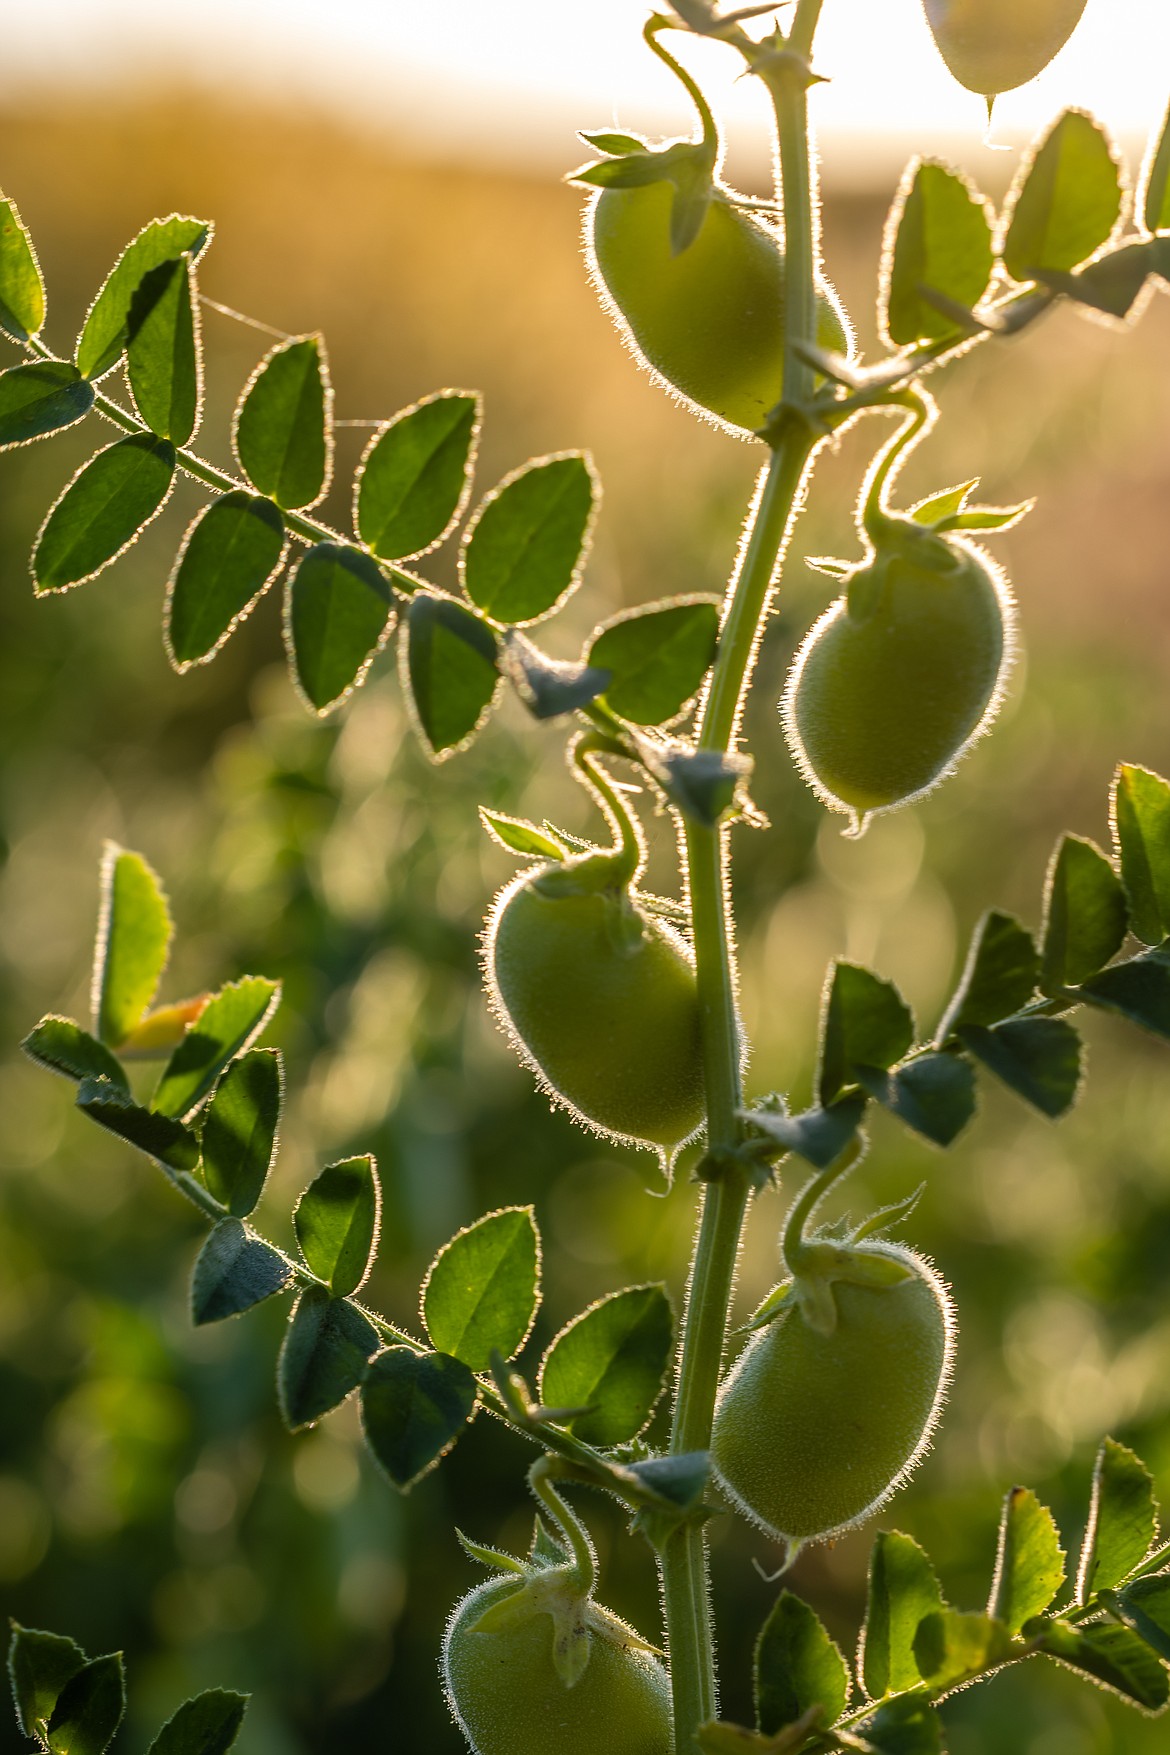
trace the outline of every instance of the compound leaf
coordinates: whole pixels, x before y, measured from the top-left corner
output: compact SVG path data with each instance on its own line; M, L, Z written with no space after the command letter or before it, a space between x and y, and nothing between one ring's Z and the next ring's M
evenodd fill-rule
M1001 252L1008 272L1016 281L1034 280L1047 269L1067 273L1081 264L1112 237L1122 214L1123 192L1118 161L1102 128L1084 112L1067 109L1021 168L1006 204L1007 227Z
M259 364L243 391L236 413L233 437L237 460L253 487L285 510L309 508L317 503L327 490L332 464L332 393L322 337L313 334L277 344Z
M586 653L589 667L611 673L604 689L604 701L617 716L640 725L661 725L674 719L697 692L714 659L718 641L719 611L715 600L692 599L628 611L599 626Z
M0 449L16 447L70 426L85 416L94 405L94 392L91 385L68 363L56 361L31 361L0 372Z
M182 256L153 268L143 277L132 298L128 320L127 374L135 407L151 431L181 447L189 441L198 423L202 399L202 362L190 257Z
M32 570L37 593L62 591L96 576L130 547L167 501L174 483L175 451L170 441L150 435L131 435L104 448L77 473L54 504L40 530L33 553Z
M235 1217L246 1218L259 1200L275 1154L283 1091L283 1075L279 1051L256 1048L229 1065L221 1076L209 1104L201 1135L204 1181L210 1193Z
M196 1111L214 1087L225 1067L247 1050L274 1013L280 998L280 983L262 977L247 976L224 987L210 999L171 1056L150 1103L153 1110L185 1120Z
M294 677L303 696L314 711L322 715L339 705L364 679L373 660L394 629L393 595L375 560L355 547L322 541L308 550L288 581L285 609L286 638Z
M417 1353L407 1346L395 1346L376 1355L367 1368L361 1395L362 1424L371 1452L396 1487L405 1492L446 1454L474 1414L478 1391L473 1373L460 1361L439 1353Z
M294 1431L313 1423L341 1403L362 1381L367 1363L378 1350L381 1342L373 1325L361 1310L344 1298L336 1298L324 1287L310 1286L297 1299L280 1350L277 1373L278 1398L284 1423Z
M355 481L354 527L362 542L376 555L388 560L417 558L442 543L466 504L480 422L480 398L473 393L444 390L414 405L380 428L364 454Z
M380 1225L381 1191L373 1156L364 1154L325 1167L299 1198L294 1213L294 1227L306 1265L337 1297L345 1297L358 1290L368 1276L376 1249Z
M539 1374L541 1402L554 1409L583 1409L563 1422L587 1444L610 1446L630 1441L644 1429L661 1395L674 1346L673 1314L664 1289L658 1284L625 1289L598 1301L561 1330L547 1351Z
M579 582L587 552L598 486L590 460L583 453L569 453L535 461L510 474L482 501L468 527L461 556L461 577L470 600L499 624L522 624L540 619L559 606Z
M950 337L961 331L954 320L922 294L927 288L949 303L969 311L986 293L994 260L988 204L964 176L941 163L919 161L894 206L886 240L883 320L889 342L896 347Z
M759 1729L769 1736L800 1720L812 1707L821 1707L824 1725L833 1725L846 1706L849 1690L848 1668L839 1649L830 1638L813 1609L786 1589L781 1593L761 1629L755 1650L754 1691Z
M474 1372L486 1372L496 1351L506 1360L513 1358L528 1337L539 1302L539 1240L531 1207L512 1207L490 1214L458 1233L437 1254L422 1285L422 1309L428 1335L438 1350L463 1360Z
M1125 938L1128 914L1124 890L1111 862L1092 842L1072 835L1065 835L1054 853L1047 878L1040 987L1046 994L1057 994L1069 986L1076 986L1103 968L1120 948Z
M1049 1608L1065 1579L1065 1557L1053 1515L1029 1489L1017 1486L1007 1492L1001 1518L996 1564L987 1613L1003 1622L1012 1635L1019 1633L1025 1622Z
M244 620L279 572L287 551L287 538L282 514L270 499L233 489L211 502L188 527L168 586L164 616L164 639L171 662L180 673L213 657L235 629Z
M87 314L77 346L76 358L79 371L88 380L100 378L118 362L127 343L132 302L140 283L151 270L186 254L194 264L212 239L213 228L210 223L186 216L173 215L149 222L121 254Z
M240 1220L230 1216L219 1222L209 1234L194 1264L191 1288L192 1321L198 1326L239 1314L287 1287L295 1275L292 1261L246 1228Z
M909 1536L894 1531L878 1533L871 1553L866 1618L861 1640L858 1665L867 1695L874 1699L916 1687L922 1678L914 1655L914 1640L919 1625L927 1615L943 1609L942 1593L932 1565L921 1547Z
M500 684L499 649L495 634L482 618L454 599L419 590L410 600L400 647L400 669L404 689L425 748L436 759L465 746L479 728L490 709Z

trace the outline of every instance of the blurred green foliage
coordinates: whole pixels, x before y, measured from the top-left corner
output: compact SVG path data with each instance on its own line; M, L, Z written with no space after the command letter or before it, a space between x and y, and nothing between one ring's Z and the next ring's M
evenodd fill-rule
M139 847L166 878L181 933L167 991L173 998L248 970L283 978L286 998L273 1035L287 1055L291 1099L263 1219L287 1243L293 1198L321 1163L353 1151L377 1152L385 1198L382 1254L369 1297L392 1318L413 1322L420 1273L448 1234L496 1204L534 1200L545 1237L546 1300L532 1350L587 1301L632 1279L664 1277L680 1299L695 1196L685 1176L664 1200L649 1157L603 1147L548 1110L488 1019L477 976L478 925L511 863L478 827L477 803L592 829L551 734L508 704L471 753L431 771L409 729L387 653L349 710L321 727L296 704L281 659L276 599L268 598L212 667L174 677L160 642L162 589L181 531L200 503L189 482L127 557L83 591L34 604L25 560L46 506L98 437L90 427L5 457L0 475L1 975L5 1055L0 1071L0 1574L6 1611L134 1657L131 1743L196 1687L253 1688L243 1755L367 1748L460 1749L433 1678L443 1617L476 1575L452 1535L523 1547L530 1526L520 1441L485 1417L403 1506L365 1460L352 1406L297 1439L281 1432L271 1384L284 1303L210 1331L190 1329L184 1284L201 1226L141 1161L74 1115L67 1089L24 1063L13 1045L45 1009L83 1015L101 839ZM1128 337L1062 312L1016 346L991 345L938 383L945 420L906 473L907 499L981 472L990 501L1039 496L1038 511L995 547L1018 586L1026 651L999 727L938 795L848 843L791 771L774 709L789 655L827 598L801 554L857 555L849 508L880 423L856 428L822 464L760 665L748 723L767 830L735 833L745 1019L755 1042L750 1088L807 1094L821 981L832 954L871 960L934 1022L974 919L987 904L1017 909L1035 926L1050 843L1065 828L1105 840L1108 776L1119 758L1170 770L1166 391L1170 328L1159 300ZM722 586L759 456L678 412L630 366L584 280L574 195L561 187L418 163L311 117L249 115L180 94L151 106L33 109L0 117L0 179L38 241L50 291L49 337L64 349L115 252L153 214L191 210L217 221L204 292L290 332L325 330L343 418L380 417L444 384L485 390L481 488L536 451L590 446L608 491L588 580L549 642L567 657L594 622L625 603ZM1136 1033L1094 1019L1084 1103L1058 1130L995 1092L956 1151L942 1158L878 1117L871 1155L849 1190L854 1209L929 1185L907 1232L954 1284L962 1326L957 1378L935 1454L883 1519L926 1542L955 1601L980 1606L990 1581L999 1496L1019 1479L1051 1498L1070 1546L1080 1540L1093 1450L1105 1430L1132 1443L1170 1484L1170 1060ZM948 1707L953 1755L1146 1755L1166 1736L1053 1666L1028 1665ZM720 1519L712 1528L728 1716L747 1710L748 1650L773 1594L750 1564L774 1562L751 1530ZM830 192L825 218L829 270L868 340L882 204ZM265 340L209 310L205 455L226 463L229 410ZM848 1646L862 1611L867 1532L804 1557L795 1578ZM657 1624L650 1560L601 1501L586 1507L602 1550L605 1599L647 1631ZM781 1199L765 1192L752 1222L739 1285L745 1313L774 1280ZM658 821L651 886L674 887L672 835ZM343 434L342 485L366 435Z

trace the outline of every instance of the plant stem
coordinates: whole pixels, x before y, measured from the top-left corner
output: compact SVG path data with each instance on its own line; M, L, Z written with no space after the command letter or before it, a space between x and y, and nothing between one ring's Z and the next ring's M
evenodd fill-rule
M741 1035L735 1000L735 961L726 828L686 822L686 856L702 1028L707 1101L707 1152L713 1175L706 1185L689 1282L681 1345L671 1447L675 1453L708 1449L742 1229L751 1187L750 1171L733 1155L742 1138ZM698 727L698 747L725 752L734 750L758 644L784 547L801 502L803 483L820 436L803 412L813 398L813 374L794 347L815 335L816 241L804 71L790 60L773 69L760 65L776 109L786 236L787 341L783 396L770 459L749 513L748 530L723 621L719 651ZM697 1727L716 1715L717 1689L703 1526L681 1525L663 1544L660 1557L673 1697L676 1755L693 1755ZM788 48L807 59L822 0L799 0Z

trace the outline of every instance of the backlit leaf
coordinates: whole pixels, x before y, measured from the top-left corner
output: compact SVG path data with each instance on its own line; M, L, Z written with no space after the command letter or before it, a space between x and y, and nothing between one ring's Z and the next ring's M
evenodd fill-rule
M116 1049L138 1025L153 1001L168 958L173 929L165 894L157 875L141 855L107 842L101 866L99 919L90 999L97 1033L102 1041Z
M605 702L617 716L640 725L659 725L673 720L697 692L714 659L718 640L719 610L714 600L693 599L642 608L614 617L595 632L587 653L589 666L611 673L604 691Z
M1110 1011L1122 1016L1164 1040L1170 1040L1170 958L1161 950L1155 950L1103 970L1085 981L1080 988L1081 996L1095 1008Z
M1160 1711L1170 1697L1170 1677L1156 1654L1128 1627L1108 1624L1095 1624L1081 1628L1057 1620L1047 1628L1041 1641L1042 1650L1149 1712Z
M380 1225L381 1191L373 1156L364 1155L337 1162L323 1169L299 1198L293 1215L297 1239L308 1267L336 1296L345 1297L357 1291L368 1275L376 1249Z
M1168 113L1158 133L1152 137L1141 181L1141 212L1146 231L1153 233L1170 230L1170 113Z
M1045 270L1070 271L1083 262L1111 238L1122 216L1123 192L1118 162L1104 131L1089 115L1077 110L1066 110L1030 157L1021 166L1005 206L1007 225L1001 252L1008 272L1016 281L1029 281Z
M528 857L561 861L567 856L568 848L547 829L542 829L524 819L518 819L480 806L479 811L481 820L491 837L509 851Z
M749 1118L759 1130L778 1142L788 1151L794 1152L818 1168L826 1168L838 1158L856 1134L865 1111L866 1101L863 1096L851 1096L824 1108L817 1106L791 1116L781 1109L761 1109L748 1112Z
M462 581L472 602L499 624L524 624L550 614L579 583L588 548L598 486L590 461L583 453L568 453L530 463L505 478L481 503L468 527L461 556Z
M986 201L962 175L941 163L917 162L891 212L885 248L884 328L894 347L950 337L961 331L941 310L922 295L924 287L967 310L977 304L987 290L994 261L989 210Z
M185 254L195 263L212 239L212 224L186 216L173 215L149 222L121 254L88 313L77 345L77 367L86 379L98 379L116 365L127 343L132 298L148 272Z
M244 620L279 572L288 548L282 514L270 499L234 489L211 502L193 521L186 534L168 587L164 617L164 638L172 664L180 673L213 657L237 626Z
M452 598L420 591L411 598L400 643L400 670L404 691L413 709L414 721L429 754L438 759L468 743L490 710L500 684L498 642L491 628L474 612Z
M248 1701L248 1696L212 1688L185 1702L164 1725L146 1755L225 1755L235 1743Z
M406 1346L396 1346L379 1353L368 1366L361 1394L362 1425L372 1453L396 1487L405 1492L446 1454L474 1413L478 1391L473 1373L462 1362L439 1353L418 1354Z
M50 1632L25 1628L13 1621L8 1657L8 1669L20 1728L28 1738L43 1737L44 1727L63 1688L86 1664L86 1654L73 1640Z
M1064 1019L1037 1017L1010 1021L989 1030L979 1026L964 1027L958 1033L965 1048L1009 1088L1042 1113L1054 1119L1064 1114L1075 1100L1081 1076L1081 1040L1075 1028Z
M90 1660L66 1682L54 1706L47 1725L47 1746L56 1755L104 1755L120 1724L125 1708L125 1679L121 1654L115 1653Z
M868 1093L905 1124L939 1146L949 1146L971 1119L976 1109L975 1075L969 1063L960 1055L942 1052L919 1056L885 1074L864 1068L857 1070L857 1080Z
M226 1066L247 1050L274 1013L280 998L280 983L262 977L249 976L227 985L211 998L170 1058L150 1104L155 1111L185 1119L194 1113L210 1093Z
M1146 944L1154 946L1170 935L1170 783L1146 768L1125 764L1119 766L1114 779L1111 812L1115 844L1120 860L1121 874L1129 905L1131 931Z
M913 1539L898 1532L879 1532L871 1552L866 1619L862 1635L858 1666L868 1695L874 1699L913 1688L922 1679L914 1654L914 1640L919 1624L927 1615L943 1609L943 1600L936 1574L926 1554Z
M539 1376L541 1403L554 1408L589 1409L565 1422L586 1444L617 1445L636 1437L645 1427L662 1393L674 1346L674 1323L670 1305L662 1286L650 1285L623 1290L598 1301L559 1332L546 1353Z
M381 1346L377 1331L362 1311L346 1299L333 1297L325 1287L310 1286L302 1292L293 1310L280 1351L277 1374L277 1385L282 1417L291 1431L312 1424L339 1404L361 1384L367 1363Z
M193 1171L199 1159L199 1143L195 1135L178 1120L142 1107L134 1102L123 1083L112 1083L104 1078L84 1077L80 1083L76 1103L89 1118L165 1166L180 1171Z
M1119 1586L1136 1570L1153 1544L1157 1531L1157 1510L1150 1473L1134 1452L1109 1437L1104 1440L1095 1464L1089 1519L1083 1545L1077 1583L1078 1600L1084 1604L1097 1590Z
M949 1035L969 1025L989 1026L1011 1016L1032 1000L1041 972L1039 958L1032 936L1012 917L993 909L982 917L974 935L959 986L938 1029L937 1040L941 1045Z
M0 372L0 450L22 445L74 424L88 413L95 401L92 386L69 364L56 361L31 361Z
M417 403L380 428L364 454L355 481L354 528L373 553L389 560L415 558L430 551L444 540L466 504L480 422L480 400L474 393L444 390Z
M25 1053L40 1065L78 1081L87 1078L103 1078L128 1090L128 1083L124 1069L108 1048L71 1019L50 1015L42 1019L21 1044Z
M364 679L373 660L394 627L392 593L375 560L357 548L324 541L309 549L288 581L285 612L286 638L295 679L309 706L322 715L341 703Z
M1044 993L1058 994L1067 986L1076 986L1103 968L1120 948L1126 935L1127 911L1124 889L1110 861L1092 842L1067 834L1059 843L1049 868L1046 890L1040 987Z
M781 1593L761 1629L755 1650L754 1691L759 1728L769 1736L796 1722L815 1705L821 1707L826 1727L836 1722L847 1702L849 1691L848 1671L844 1658L812 1609L787 1589Z
M539 1241L531 1207L515 1207L493 1213L461 1231L440 1250L430 1267L422 1287L422 1309L428 1335L438 1350L459 1358L475 1372L487 1371L495 1350L506 1360L513 1358L528 1336L538 1307Z
M278 1051L256 1048L229 1065L219 1080L207 1110L201 1137L204 1181L210 1193L235 1217L245 1218L259 1201L274 1156L282 1102L283 1081L281 1060Z
M1011 1639L1006 1626L988 1615L945 1608L928 1614L920 1623L913 1641L914 1658L922 1678L936 1691L948 1689L1004 1660L1011 1651Z
M44 324L46 307L43 281L31 239L13 202L0 195L0 327L16 340L22 342L39 333Z
M857 1067L887 1069L907 1052L914 1039L913 1016L895 986L856 964L840 961L834 965L822 1012L818 1089L822 1104L829 1104L846 1085L856 1082Z
M328 487L332 461L332 393L322 337L311 335L280 343L262 360L243 391L235 418L233 437L237 460L253 487L285 510L309 508L319 501Z
M101 451L76 474L51 509L39 533L33 553L32 568L37 592L62 591L93 577L127 550L161 509L171 493L175 470L175 450L168 440L136 434L117 441Z
M1065 1556L1052 1514L1028 1488L1014 1487L1006 1496L1000 1524L996 1565L987 1612L1004 1623L1010 1633L1017 1634L1028 1620L1043 1613L1052 1603L1065 1579Z
M190 259L185 256L153 268L143 277L131 301L127 330L127 376L136 409L151 431L179 446L187 445L198 423L202 399L202 367L200 337Z

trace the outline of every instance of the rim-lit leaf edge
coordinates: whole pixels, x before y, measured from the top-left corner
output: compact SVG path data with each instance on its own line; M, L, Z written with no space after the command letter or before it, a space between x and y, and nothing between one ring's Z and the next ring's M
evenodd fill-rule
M418 399L378 425L363 450L354 477L352 491L352 520L356 543L373 556L373 552L360 536L358 522L359 498L367 462L386 433L399 422L417 413L421 408L442 400L459 398L473 402L475 409L472 421L463 487L455 508L441 534L425 547L394 558L394 564L416 561L432 553L447 541L465 514L472 495L483 423L484 397L480 391L454 387L444 387ZM374 556L381 564L383 558Z

